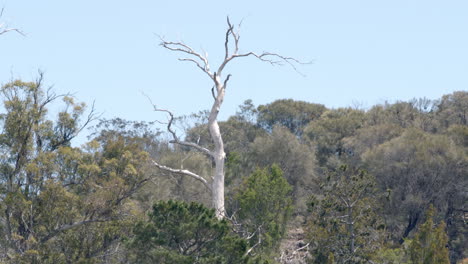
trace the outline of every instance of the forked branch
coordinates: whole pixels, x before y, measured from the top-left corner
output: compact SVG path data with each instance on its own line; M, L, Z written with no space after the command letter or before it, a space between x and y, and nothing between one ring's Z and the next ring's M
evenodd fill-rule
M306 64L296 59L269 52L257 53L252 51L245 53L239 53L239 43L240 37L239 30L227 19L227 27L224 38L224 57L216 71L211 72L207 54L198 52L183 42L177 42L167 41L160 36L161 46L171 51L182 53L182 57L178 59L181 61L187 61L192 63L210 77L213 82L213 86L210 90L214 100L208 119L208 127L214 146L211 151L195 143L182 141L178 138L175 132L171 127L174 120L174 116L170 111L158 108L153 104L154 110L160 112L166 112L169 116L169 120L167 124L167 131L172 134L173 140L169 142L185 146L191 147L211 157L214 163L215 167L212 178L212 204L216 211L217 218L221 219L225 217L225 199L224 194L225 160L226 154L224 148L224 144L217 118L224 100L227 84L231 76L230 74L223 76L223 71L228 64L236 58L252 56L261 61L270 63L272 65L290 65L295 71L299 73L296 67L297 64ZM157 167L167 171L190 176L200 181L209 187L206 179L198 175L186 170L169 168L158 163L154 162ZM246 252L248 254L257 246L261 244L261 236L259 236L259 242Z
M188 61L193 63L200 69L205 73L212 79L214 79L214 77L210 70L210 66L208 60L207 55L203 55L195 51L189 46L181 42L177 42L165 41L160 35L159 37L161 41L160 45L165 48L172 51L184 53L190 56L187 58L179 58L180 61Z
M303 62L295 58L281 55L276 53L268 52L257 53L252 51L244 53L239 53L240 28L241 22L236 28L230 21L228 16L227 18L227 29L225 33L224 48L224 59L215 73L211 73L209 62L207 56L195 51L193 48L182 42L175 42L167 41L160 37L161 42L160 45L169 50L187 54L189 57L178 58L181 61L188 61L193 63L204 72L216 83L218 89L222 83L227 83L227 78L224 82L220 82L217 77L221 76L224 69L234 58L247 57L251 56L268 63L272 65L276 65L280 66L287 65L291 66L297 73L304 75L297 69L297 65L309 64L312 62ZM230 46L232 46L232 52L231 50Z
M174 116L172 112L168 110L159 108L154 104L152 102L150 98L146 96L152 105L155 112L163 112L169 115L169 121L166 123L168 132L172 135L173 140L168 141L171 143L189 147L193 148L205 154L211 158L213 158L213 154L210 150L203 147L195 143L192 142L180 141L175 132L172 128L172 125L174 120ZM165 171L191 177L199 181L204 184L207 189L211 191L211 187L207 180L201 176L188 170L182 169L176 169L165 166L160 164L156 161L152 159L152 163L158 168Z
M201 152L208 156L208 157L213 158L213 152L208 149L201 146L196 143L192 142L183 141L179 139L176 133L172 128L172 125L174 121L174 116L172 112L166 109L162 109L157 107L156 105L152 103L151 99L147 96L146 96L152 105L155 112L163 112L169 115L169 119L167 123L165 123L167 126L167 131L171 134L173 139L169 141L169 143L176 144L196 149L196 150Z

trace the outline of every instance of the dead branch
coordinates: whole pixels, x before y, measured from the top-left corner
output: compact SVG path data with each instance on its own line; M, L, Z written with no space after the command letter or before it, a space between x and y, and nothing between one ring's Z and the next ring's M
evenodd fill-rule
M297 70L296 64L309 64L312 62L303 62L296 59L292 57L287 57L276 53L266 52L259 54L252 52L243 53L239 54L239 48L240 30L234 31L235 27L231 23L228 16L227 20L228 28L225 35L225 44L224 42L225 50L225 58L219 67L217 72L220 76L221 74L227 64L232 60L239 57L244 57L253 56L260 60L264 62L270 63L272 65L277 65L281 66L285 64L290 65L298 74L304 75ZM230 55L229 50L229 45L230 35L234 42L234 50ZM240 28L242 22L237 26Z
M155 166L160 169L166 171L173 173L189 176L203 183L207 189L211 191L211 187L206 179L199 175L190 171L182 169L175 169L162 165L157 162L153 160L154 161L152 161Z
M4 34L11 31L14 31L18 33L23 36L25 36L25 34L20 30L16 28L9 28L7 24L5 23L0 23L0 35ZM2 7L0 11L0 18L2 18L4 10L4 7Z
M178 137L175 132L172 128L172 125L174 120L174 116L172 112L166 109L162 109L157 107L156 105L152 103L151 99L147 96L145 95L149 101L152 105L155 112L163 112L169 115L169 121L166 123L168 132L172 135L173 139L169 141L169 143L176 144L188 147L193 148L207 155L208 157L213 158L214 154L208 149L201 146L196 143L193 142L181 141Z
M171 143L189 147L193 148L205 154L211 158L214 158L214 154L208 149L201 146L196 143L183 141L179 140L176 133L172 128L172 125L174 120L174 116L172 112L168 110L158 108L147 95L145 95L153 107L154 111L159 112L163 112L169 115L169 121L166 123L168 132L172 135L173 139L168 142ZM152 160L153 164L158 168L162 170L191 177L203 183L207 189L211 191L211 187L207 180L201 176L188 170L171 168L160 164L156 160Z
M262 237L259 233L258 237L258 241L253 246L248 249L244 255L245 256L249 255L256 247L262 244ZM259 226L255 232L249 237L247 238L248 240L252 238L257 231L260 233L260 230L262 226Z
M179 58L180 61L188 61L193 63L213 80L218 88L220 87L217 78L221 76L222 72L229 62L236 58L251 56L275 66L289 65L298 73L303 76L305 76L297 69L297 65L309 64L312 62L303 62L295 58L281 55L276 53L268 52L256 53L252 51L244 53L239 53L240 30L236 31L236 27L230 22L229 17L227 17L227 23L228 27L225 33L224 46L224 59L218 68L217 72L211 73L208 59L206 53L203 55L197 52L192 48L183 42L173 42L164 40L162 37L159 37L161 41L160 45L165 48L172 51L181 52L191 56L187 58ZM230 42L233 41L233 48L231 53L230 49ZM224 84L229 80L226 77ZM237 26L240 28L241 23Z
M210 66L208 61L207 54L203 55L199 53L194 51L191 47L187 45L182 42L174 42L166 41L162 38L164 37L159 36L160 40L161 40L160 45L165 48L172 51L181 52L189 55L190 56L195 57L193 58L179 58L180 61L187 61L192 62L212 79L214 78L213 74L210 71Z
M214 174L212 177L212 198L213 206L216 210L216 215L220 219L225 217L224 194L224 169L225 159L224 144L217 119L222 104L224 100L226 88L228 82L232 74L228 74L223 78L222 72L228 64L233 60L237 58L250 56L255 57L261 61L269 63L273 65L290 65L296 72L301 73L296 69L296 64L306 64L294 58L280 55L275 53L265 52L259 54L254 52L239 53L239 42L240 36L239 31L233 26L227 17L227 23L228 27L225 32L224 41L224 58L219 66L217 71L211 72L207 53L198 52L183 42L177 42L167 41L163 38L159 37L161 41L160 46L175 52L182 53L183 57L179 58L180 61L185 61L193 63L198 68L208 75L213 82L214 86L211 90L211 94L214 99L208 120L208 128L215 147L211 151L194 143L179 140L174 130L171 128L174 118L173 114L169 110L157 108L153 103L154 110L167 113L169 116L167 127L168 132L172 134L173 139L169 142L193 148L211 157L215 164ZM159 164L155 161L155 165L164 170L181 174L188 175L203 182L207 187L208 185L205 179L187 170L177 170ZM249 254L253 249L261 243L261 236L259 236L259 242L246 253Z
M214 90L215 87L213 86L211 89L212 95L214 100L216 100L216 96Z

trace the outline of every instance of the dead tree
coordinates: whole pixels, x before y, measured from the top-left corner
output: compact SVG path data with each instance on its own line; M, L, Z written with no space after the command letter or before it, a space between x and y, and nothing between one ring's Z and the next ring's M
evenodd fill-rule
M220 219L225 217L224 176L225 178L225 156L224 145L217 118L224 99L227 85L232 74L228 74L224 77L224 70L227 65L238 58L247 57L254 57L261 61L269 63L272 65L290 65L297 73L296 65L305 63L291 57L286 57L275 53L265 52L261 53L249 52L243 53L239 52L239 26L236 28L227 17L227 29L225 33L224 46L224 58L221 64L217 68L215 72L211 70L207 54L199 53L183 42L175 42L167 41L160 37L162 47L172 51L177 52L183 55L179 60L193 63L204 73L208 76L213 83L211 91L214 101L209 114L208 123L209 132L214 145L214 149L208 149L194 142L189 142L179 139L172 127L174 119L174 115L168 110L159 108L154 105L154 110L164 112L169 115L169 120L167 124L167 129L172 136L170 143L176 144L194 149L206 155L214 162L215 168L212 176L207 179L188 170L171 168L163 165L154 160L153 162L155 166L162 170L191 177L203 183L211 193L212 199L212 206L216 211L216 216Z

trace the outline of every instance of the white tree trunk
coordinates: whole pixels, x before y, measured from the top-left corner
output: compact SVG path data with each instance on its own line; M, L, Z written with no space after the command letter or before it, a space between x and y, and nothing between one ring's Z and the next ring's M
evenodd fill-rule
M215 170L212 185L212 206L216 211L216 215L218 219L224 218L225 216L224 188L224 164L225 154L223 150L221 149L220 153L216 153L215 162Z
M216 212L216 216L220 219L225 217L224 190L224 166L225 158L224 145L220 131L219 125L217 119L223 100L224 100L225 90L224 86L220 84L219 80L219 76L215 76L217 85L216 89L218 93L213 104L210 114L208 124L210 134L215 146L213 156L214 161L215 165L215 169L213 177L212 188L212 205Z
M169 142L192 148L203 153L212 159L215 164L215 169L211 181L188 170L171 168L160 164L156 161L152 161L154 165L161 169L172 173L176 173L189 176L203 183L211 191L212 197L212 205L216 212L217 219L223 219L226 215L225 211L224 182L224 171L225 157L224 146L217 118L224 99L226 86L231 75L229 73L224 80L221 77L224 69L232 60L242 57L255 57L261 61L276 65L289 64L296 72L295 64L303 64L303 63L291 57L285 57L275 53L266 52L260 53L249 52L243 53L239 53L239 31L235 31L233 26L227 17L228 30L226 30L224 47L225 51L225 57L216 72L211 72L208 60L208 55L197 52L189 46L182 42L175 42L167 41L161 38L161 46L169 50L183 54L187 56L179 58L180 61L185 61L193 63L208 76L213 81L214 85L211 92L214 100L209 117L208 125L211 137L215 147L211 150L201 146L196 143L179 140L175 132L171 127L174 117L172 113L168 110L158 108L153 104L155 111L159 111L166 112L170 117L167 128L174 138ZM230 40L233 41L230 45Z

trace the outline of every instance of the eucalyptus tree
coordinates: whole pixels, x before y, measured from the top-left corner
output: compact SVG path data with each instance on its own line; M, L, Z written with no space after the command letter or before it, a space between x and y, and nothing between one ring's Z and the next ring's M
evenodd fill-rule
M313 147L307 144L302 144L298 138L285 127L281 126L275 126L270 134L263 136L258 136L251 145L247 157L248 163L244 166L255 169L257 167L266 167L276 163L284 173L284 176L293 189L292 194L295 209L295 213L305 213L307 210L306 202L307 198L316 187L316 184L318 168Z
M288 128L291 132L297 136L301 136L305 127L312 121L318 119L326 109L325 105L309 103L304 101L297 101L290 99L281 99L265 105L260 105L258 108L258 117L257 121L259 125L269 131L271 131L275 125L281 125Z
M389 200L382 208L387 222L386 225L396 239L402 239L408 237L412 230L416 228L423 218L423 209L428 207L431 203L441 212L445 212L445 219L448 224L448 230L452 229L449 219L455 216L454 212L463 210L466 197L467 176L467 158L462 147L455 145L447 136L430 134L414 128L405 130L401 135L366 151L362 156L364 163L375 176L380 189L389 191Z
M56 94L50 89L44 89L43 79L41 74L36 81L26 82L19 80L13 81L2 86L0 92L3 102L3 107L0 113L0 263L76 263L103 260L110 255L106 254L111 251L114 257L119 248L118 241L139 211L137 206L128 200L148 179L144 169L149 165L148 153L142 150L138 142L127 140L120 136L107 134L106 139L93 141L80 148L71 146L71 142L95 117L93 110L87 112L85 103L75 102L74 98L66 94L62 95ZM54 121L47 109L62 98L63 107Z
M348 152L344 145L344 138L353 136L356 132L356 131L364 126L365 118L365 112L363 111L349 108L339 108L330 110L324 112L319 119L316 119L309 123L304 129L304 137L309 139L316 143L317 147L317 159L321 166L326 166L329 158L336 157L341 157ZM331 168L335 167L333 164Z
M239 47L240 34L238 28L233 25L228 18L224 41L224 56L218 67L213 72L207 54L198 52L183 42L178 42L168 41L162 38L160 45L164 48L178 53L184 55L178 60L192 63L206 75L214 85L211 89L211 94L213 101L208 118L208 127L214 147L210 148L203 147L195 142L185 141L180 139L173 128L174 116L170 110L158 108L153 104L155 111L166 112L169 116L169 120L167 126L167 130L172 136L171 143L179 145L193 149L202 153L212 160L215 168L212 176L208 179L191 171L180 168L179 169L166 166L155 160L153 162L155 166L162 170L191 177L203 183L207 189L211 192L212 202L212 207L215 209L217 218L223 218L225 215L225 197L224 191L225 169L225 148L218 121L218 116L225 97L227 85L232 75L230 74L225 75L224 71L227 65L240 58L249 57L253 57L261 61L274 65L279 65L288 64L296 70L296 65L303 63L296 59L269 52L257 53L252 51L246 52L240 52Z

